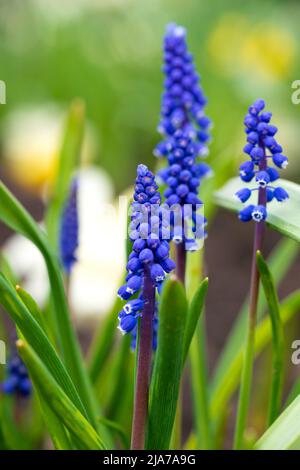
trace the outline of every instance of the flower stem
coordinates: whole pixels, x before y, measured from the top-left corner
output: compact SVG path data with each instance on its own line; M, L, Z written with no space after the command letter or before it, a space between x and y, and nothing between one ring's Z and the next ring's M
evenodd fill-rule
M144 273L143 297L145 302L140 324L140 334L136 383L134 404L133 427L132 425L131 450L143 450L145 441L145 431L148 412L148 406L149 388L151 368L152 350L153 320L155 305L155 287L150 275L150 269L146 265Z
M176 245L176 277L181 281L183 285L185 285L185 281L186 261L186 252L184 242L182 242Z
M235 433L234 440L234 448L238 450L243 447L243 439L250 399L251 386L253 371L254 352L255 340L255 332L257 316L257 309L259 289L259 272L257 267L256 258L257 251L262 251L265 231L265 220L255 224L254 240L251 272L250 297L248 323L248 329L244 357L239 398ZM266 206L266 188L259 188L258 204ZM266 170L266 158L264 158L259 166L260 170Z

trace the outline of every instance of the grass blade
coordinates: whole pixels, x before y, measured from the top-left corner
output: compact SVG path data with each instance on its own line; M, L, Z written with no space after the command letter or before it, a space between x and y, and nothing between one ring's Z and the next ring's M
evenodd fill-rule
M216 419L221 416L223 411L226 407L229 399L236 390L239 383L240 376L243 358L243 345L241 345L236 354L234 361L231 362L230 366L226 371L226 375L222 383L222 388L218 388L218 394L214 394L211 400L211 408L212 418ZM255 356L257 357L261 352L270 342L272 338L272 330L269 316L260 322L256 329L255 348ZM296 291L283 301L280 306L282 323L285 325L295 314L299 312L300 306L300 291Z
M77 391L69 375L58 356L53 346L49 341L46 335L39 325L30 313L13 288L5 279L0 272L0 302L26 340L31 346L52 374L55 379L65 392L84 415L86 413L85 409L81 401Z
M93 384L95 384L108 358L113 347L115 334L116 334L118 321L118 314L123 307L121 298L117 298L110 312L101 324L92 343L88 356L88 365L90 378Z
M92 450L97 449L104 449L105 447L102 441L94 429L80 412L53 378L37 355L24 340L18 340L17 345L18 351L24 362L34 383L36 388L51 409L55 414L68 429L71 435L82 443L83 448Z
M300 414L300 396L298 396L263 435L258 441L255 446L255 450L300 450L300 422L299 418Z
M208 287L208 278L205 278L200 285L198 289L195 293L192 299L188 309L186 324L184 339L183 350L183 363L185 362L189 349L190 345L196 329L200 316L202 312L205 300Z
M55 314L56 332L63 355L65 364L75 384L80 392L80 393L90 418L95 426L97 424L96 411L96 406L89 380L71 322L62 280L57 260L47 242L45 235L37 225L29 214L8 190L3 183L0 183L0 219L6 224L14 230L22 234L33 242L41 252L45 260L48 271L49 279L51 287L51 302L54 304L52 310Z
M163 289L160 305L159 312L158 346L156 356L152 380L148 428L146 443L146 449L168 449L169 447L175 415L182 369L183 357L183 343L187 311L187 303L183 287L176 279L170 279L166 283Z
M247 322L248 302L245 303L240 312L222 351L210 387L212 408L214 408L214 402L218 401L220 396L226 397L224 395L225 390L230 391L227 387L229 377L227 372L233 368L245 338L247 326ZM268 264L274 276L274 282L276 288L286 274L293 261L299 249L299 244L289 239L283 239L276 246L268 260ZM258 319L261 318L267 307L266 299L264 295L260 295L258 307ZM228 393L227 400L232 396ZM223 405L226 406L226 400Z
M280 411L282 395L283 379L284 351L284 337L283 328L280 315L279 302L277 294L272 277L271 273L262 255L258 251L257 256L257 265L260 273L261 279L268 305L268 309L271 321L272 331L273 355L273 371L271 391L268 419L268 427L272 424L278 416Z

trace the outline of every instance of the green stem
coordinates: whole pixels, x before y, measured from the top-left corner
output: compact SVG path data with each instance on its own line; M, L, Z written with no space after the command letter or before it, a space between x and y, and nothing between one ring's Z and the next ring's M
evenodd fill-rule
M195 413L194 417L196 430L196 437L197 447L204 450L209 450L213 448L212 442L212 438L208 393L207 367L206 362L204 331L205 331L204 322L203 318L201 318L193 339L191 344L190 353L191 372L192 380L192 390L194 407Z
M255 224L254 242L252 258L249 311L248 324L248 329L242 374L238 407L235 433L234 440L234 449L241 449L243 446L243 439L250 399L251 386L253 371L253 366L255 342L255 332L257 317L257 310L259 290L259 273L256 261L256 256L257 252L262 250L265 230L265 221L263 220ZM267 201L266 188L260 187L258 193L258 204L266 207ZM266 155L259 164L259 171L267 170L267 162ZM263 143L260 142L260 146L263 150L265 155L265 149Z
M143 298L145 303L140 324L140 337L138 355L138 360L135 391L134 410L131 441L131 450L143 450L145 446L145 434L148 415L148 410L149 390L151 369L152 355L153 318L155 306L155 287L152 281L149 268L145 266L144 275Z

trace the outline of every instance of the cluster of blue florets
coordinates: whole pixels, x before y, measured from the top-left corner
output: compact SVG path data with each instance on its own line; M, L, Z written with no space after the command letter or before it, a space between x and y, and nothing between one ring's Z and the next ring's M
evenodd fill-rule
M173 23L168 25L164 41L164 65L163 70L165 74L164 91L162 98L161 119L158 129L161 134L166 137L171 136L179 129L183 131L189 136L193 138L197 155L207 155L207 144L210 139L209 129L211 125L211 121L204 113L204 108L207 102L199 83L199 76L196 71L193 61L193 56L189 53L186 42L186 29ZM162 141L156 148L155 155L160 156L165 155L165 146L166 142Z
M132 332L136 327L138 318L141 314L144 305L143 292L143 282L145 267L149 270L154 285L159 291L167 273L169 273L175 268L175 264L169 257L169 250L170 252L168 233L163 221L163 212L160 204L161 200L157 185L153 174L145 165L139 165L137 171L137 175L134 194L134 200L131 206L132 211L129 229L129 235L133 245L126 268L127 272L126 283L120 287L118 294L122 299L127 301L119 315L119 329L124 333Z
M59 242L60 246L60 256L63 267L68 276L70 274L74 264L77 260L76 253L78 247L79 239L78 203L78 179L74 178L71 184L69 195L62 213L60 231L60 238Z
M178 129L168 141L169 149L167 156L169 164L167 168L159 171L159 175L167 187L164 193L166 203L170 208L179 204L182 208L182 216L177 227L172 225L173 233L173 241L181 243L184 239L186 249L189 250L197 249L196 246L195 238L204 238L206 234L205 230L206 220L204 216L197 211L204 205L198 196L199 186L202 179L212 173L210 168L205 162L197 162L196 148L192 139L185 134L182 130ZM192 231L195 236L191 238L188 234L184 232L182 223L186 218L192 220Z
M248 201L253 191L264 191L266 203L275 199L279 202L285 201L289 196L285 189L281 187L274 187L273 183L281 177L277 169L269 165L271 161L278 168L282 169L286 168L288 161L287 157L282 154L282 148L278 143L275 138L278 129L270 123L272 115L270 112L263 111L265 107L265 100L259 99L250 107L244 121L247 138L247 143L244 148L244 152L249 155L250 161L244 162L240 167L240 176L243 181L248 183L255 179L256 186L253 188L244 188L238 191L236 195L240 201L244 203ZM251 204L239 212L239 217L244 222L252 220L259 222L267 218L266 204Z
M11 395L15 394L22 397L26 397L30 396L32 389L32 385L30 379L29 380L27 369L19 356L15 351L10 358L7 365L6 376L5 380L1 384L1 390L4 394Z
M167 30L164 40L164 69L165 76L164 91L162 99L161 120L158 129L165 139L157 145L154 154L159 157L167 157L169 166L165 169L160 171L159 175L168 187L164 194L168 206L178 205L194 205L190 214L191 226L194 233L193 238L189 236L178 227L172 227L174 241L180 242L184 241L186 250L193 250L199 248L194 238L203 238L206 234L204 227L206 223L205 218L196 212L196 207L203 204L197 196L200 184L202 179L211 175L211 169L205 162L197 162L198 157L205 157L208 152L207 145L210 140L210 134L211 120L203 113L207 101L199 84L199 78L193 62L193 56L189 53L186 42L186 30L182 27L175 24L167 25ZM187 214L182 214L182 220L188 220Z

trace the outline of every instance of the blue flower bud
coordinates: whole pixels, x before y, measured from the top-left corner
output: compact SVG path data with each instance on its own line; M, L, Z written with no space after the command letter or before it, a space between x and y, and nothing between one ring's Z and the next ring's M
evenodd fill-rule
M258 147L254 147L251 151L250 155L252 159L256 161L260 161L264 156L264 150L262 148Z
M284 188L278 187L274 189L274 195L275 199L279 202L282 202L288 199L289 197L288 193L287 192Z
M269 167L267 170L268 174L270 178L270 182L273 182L280 178L279 172L274 168L273 167Z
M160 264L156 263L153 263L150 270L151 275L151 279L152 278L154 282L159 282L164 280L165 278L165 272L163 268Z
M140 290L142 283L142 278L139 276L135 275L129 279L127 283L126 290L126 292L131 294L132 295L136 293L136 292Z
M126 315L120 319L118 329L124 334L131 332L136 326L137 322L137 318L135 316L131 315Z
M266 219L267 215L267 213L266 208L262 205L256 205L258 206L254 206L252 213L252 219L256 222L261 222L261 221Z
M176 266L174 261L172 259L168 258L161 262L161 265L166 273L169 273L174 270Z
M162 260L169 256L169 246L167 246L163 244L162 244L156 249L155 254L155 255L158 259Z
M142 299L134 299L132 300L131 300L127 303L124 305L123 310L124 310L126 314L130 314L135 313L139 311L143 308L144 302Z
M273 158L273 163L278 167L284 169L286 168L288 164L288 160L287 157L281 154L277 154L277 153L273 155L272 160Z
M235 193L237 194L236 195L240 201L244 203L245 202L251 197L251 190L247 188L244 188Z
M271 202L273 200L274 196L274 189L272 188L267 187L266 190L267 202Z
M247 222L251 220L252 218L252 213L255 206L254 205L250 205L246 207L239 212L239 219L244 222Z
M140 259L141 263L147 264L152 262L154 258L154 256L152 250L148 248L146 248L142 250L139 256L139 261Z
M256 181L260 187L265 188L270 181L270 177L267 171L259 171L256 175Z

